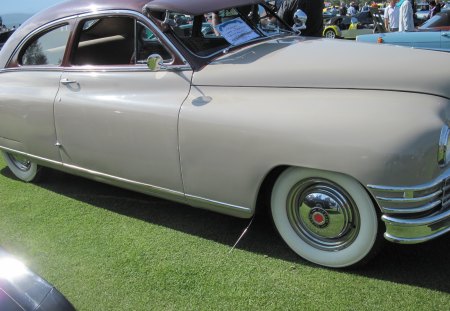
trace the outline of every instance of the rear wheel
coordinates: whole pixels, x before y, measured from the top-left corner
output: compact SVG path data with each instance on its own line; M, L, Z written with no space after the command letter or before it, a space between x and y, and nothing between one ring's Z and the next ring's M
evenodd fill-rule
M354 179L345 175L312 169L289 168L280 175L274 186L271 201L271 211L276 228L286 243L299 255L307 260L317 264L329 267L344 267L353 265L369 257L373 252L375 243L378 238L378 217L372 201L363 187Z
M28 182L35 181L39 176L41 172L41 169L36 163L32 162L27 158L21 155L11 153L3 151L2 153L5 160L8 166L12 173L19 179L23 181Z
M336 37L337 36L335 31L331 29L329 29L325 31L324 36L325 37L331 39L335 39Z

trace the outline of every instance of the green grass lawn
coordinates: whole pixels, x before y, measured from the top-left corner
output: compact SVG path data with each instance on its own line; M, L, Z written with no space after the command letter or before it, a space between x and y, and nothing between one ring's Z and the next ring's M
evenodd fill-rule
M5 166L4 160L0 160L0 246L25 261L28 266L58 288L79 310L450 310L450 245L448 236L420 245L399 245L387 244L379 256L363 269L329 270L309 264L290 251L275 233L270 221L263 216L256 218L249 230L235 250L229 251L249 221L221 215L119 189L80 178L52 171L45 180L37 184L27 184L16 180Z

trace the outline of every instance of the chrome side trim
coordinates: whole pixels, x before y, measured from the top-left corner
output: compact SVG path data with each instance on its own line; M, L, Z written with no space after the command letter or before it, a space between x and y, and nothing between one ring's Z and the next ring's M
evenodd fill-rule
M137 191L156 196L173 200L179 201L178 199L185 203L185 198L184 193L148 184L127 179L115 176L84 168L73 165L67 164L62 164L64 170L72 171L76 171L83 174L80 175L91 178L95 180L122 187L132 190Z
M15 154L22 155L39 164L42 163L47 163L47 166L54 168L57 167L62 167L62 163L54 160L33 155L30 154L25 152L19 151L12 149L6 147L0 146L0 150L2 151L9 152Z
M240 206L222 202L191 195L186 194L186 198L190 201L189 204L198 207L223 213L243 218L247 218L253 215L253 212L251 208Z
M392 242L408 244L425 242L450 232L450 168L440 176L434 180L428 183L420 185L408 187L393 187L377 185L367 185L368 188L375 198L383 213L381 218L384 222L386 226L385 238Z
M0 146L0 150L25 156L40 165L50 167L65 172L108 184L154 196L184 204L190 204L192 206L242 218L249 218L254 214L251 208L221 202L192 195L186 195L182 192L156 186L119 177L80 167L75 165L66 164L56 161L40 157L23 152Z

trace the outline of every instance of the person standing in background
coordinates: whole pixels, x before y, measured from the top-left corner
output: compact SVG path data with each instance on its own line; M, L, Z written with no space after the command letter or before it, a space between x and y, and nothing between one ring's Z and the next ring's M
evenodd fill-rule
M396 6L399 7L399 31L402 32L402 31L409 32L414 31L413 9L410 0L400 0L402 1L398 2Z
M391 0L389 6L385 9L384 16L385 26L386 30L390 31L391 32L395 32L399 30L399 7L396 6L397 0Z

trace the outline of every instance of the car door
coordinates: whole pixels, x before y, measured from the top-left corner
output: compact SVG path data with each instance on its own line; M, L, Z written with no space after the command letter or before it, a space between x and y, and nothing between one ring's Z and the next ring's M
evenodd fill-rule
M71 28L71 19L53 23L44 28L40 28L30 35L19 45L6 68L0 72L0 145L14 151L24 152L44 160L50 163L61 162L59 152L56 146L56 137L54 119L54 102L59 86L59 82L62 72L62 64Z
M103 14L81 18L78 28L78 41L74 43L73 53L70 58L70 65L63 73L55 107L56 128L63 162L67 166L121 182L179 194L183 193L179 160L178 143L178 116L181 105L189 91L192 72L191 67L179 68L176 72L169 69L179 55L174 55L173 48L169 49L166 42L159 40L154 31L131 15ZM162 56L169 68L154 72L148 69L145 63L148 56L155 53Z
M438 32L415 32L410 34L412 38L412 46L418 48L436 49L440 49L441 47L441 34Z
M444 49L449 50L450 52L450 30L445 30L447 31L441 31L441 48Z

